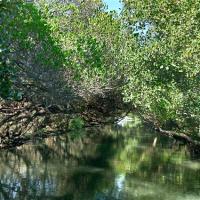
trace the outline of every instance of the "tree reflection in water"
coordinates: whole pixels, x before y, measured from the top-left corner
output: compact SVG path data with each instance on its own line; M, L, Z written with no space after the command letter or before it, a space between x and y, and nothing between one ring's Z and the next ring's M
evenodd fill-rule
M97 130L88 130L85 134L75 133L54 137L48 138L42 141L36 141L31 144L27 144L17 148L18 149L5 150L0 153L0 199L3 200L44 200L72 200L130 200L134 199L143 200L156 200L186 199L195 200L199 199L200 177L200 162L197 160L191 160L190 152L186 146L173 146L173 141L167 138L162 137L144 128L120 128L107 127ZM154 141L157 136L157 142Z

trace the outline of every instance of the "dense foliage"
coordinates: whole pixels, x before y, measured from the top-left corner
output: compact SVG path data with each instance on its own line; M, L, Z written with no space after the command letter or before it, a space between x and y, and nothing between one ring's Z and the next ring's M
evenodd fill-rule
M199 60L200 52L200 36L199 32L200 26L200 10L199 12L200 1L194 1L185 0L177 1L156 1L148 0L146 1L124 1L125 6L124 11L124 21L128 29L135 33L138 46L132 50L131 54L128 54L130 75L129 82L125 90L126 99L136 103L144 112L151 113L162 125L171 121L176 122L177 126L198 132L200 116L200 101L199 97L200 93L199 86L200 64Z
M144 117L154 121L159 126L171 126L193 133L198 133L200 121L200 92L199 88L200 78L199 56L200 52L200 2L193 0L168 1L164 0L160 1L147 0L143 1L127 0L123 1L124 8L120 14L113 12L107 12L101 0L76 1L40 0L27 3L20 0L14 1L2 0L0 4L0 35L1 50L0 57L0 93L1 97L8 97L11 93L10 88L18 86L18 90L25 94L29 94L30 90L21 90L25 83L44 87L41 94L37 96L45 102L48 96L49 101L55 103L61 99L65 102L69 84L82 97L88 93L92 94L101 93L107 90L115 90L124 97L124 101L132 104ZM32 96L36 96L39 90L35 90ZM1 55L6 52L6 59ZM14 70L9 66L13 66Z
M66 59L65 66L73 70L74 72L74 78L84 84L95 92L95 89L108 86L114 82L120 82L123 75L121 72L121 66L120 64L121 60L119 54L124 55L123 52L125 42L123 37L124 33L120 30L122 25L120 19L115 12L109 13L104 12L104 6L100 0L92 0L88 1L76 1L61 3L57 0L50 4L46 1L39 1L39 8L43 14L51 28L52 36L57 39L59 44L61 47Z
M10 1L5 0L0 3L1 8L0 17L0 36L1 59L3 59L4 65L8 64L5 70L10 72L12 66L12 72L14 69L15 75L14 80L7 82L9 84L4 84L4 88L11 87L11 82L13 82L16 90L25 96L38 103L48 103L63 100L61 101L66 101L65 95L67 88L66 84L63 84L64 80L63 73L61 70L65 59L61 49L58 44L55 37L52 37L50 27L42 16L41 12L37 8L33 3L26 3L22 0Z

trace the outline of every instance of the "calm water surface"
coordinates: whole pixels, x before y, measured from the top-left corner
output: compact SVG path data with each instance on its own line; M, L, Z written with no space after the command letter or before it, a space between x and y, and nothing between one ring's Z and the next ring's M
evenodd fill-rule
M76 132L69 134L50 138L40 141L36 141L11 150L0 151L0 200L104 200L200 200L200 160L191 155L191 150L184 146L179 146L169 139L158 135L145 128L120 128L107 127L97 130L88 130L81 134Z

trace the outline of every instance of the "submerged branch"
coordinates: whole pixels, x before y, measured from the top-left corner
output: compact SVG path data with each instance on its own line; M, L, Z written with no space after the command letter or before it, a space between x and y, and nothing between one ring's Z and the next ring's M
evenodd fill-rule
M160 133L175 139L176 140L178 140L190 145L192 145L196 147L200 148L200 142L196 140L193 139L187 135L183 133L178 133L174 131L169 131L161 129L163 128L158 127L157 129L156 127L156 131L158 131Z

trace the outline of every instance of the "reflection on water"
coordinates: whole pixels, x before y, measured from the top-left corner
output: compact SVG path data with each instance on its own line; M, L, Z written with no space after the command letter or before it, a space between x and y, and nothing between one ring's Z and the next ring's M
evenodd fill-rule
M169 139L158 135L144 128L115 128L107 127L100 130L88 130L83 134L73 133L66 135L54 137L41 141L36 141L30 144L25 145L12 150L5 150L0 153L0 199L3 200L102 200L200 200L200 161L191 156L189 149L185 146L177 146Z

